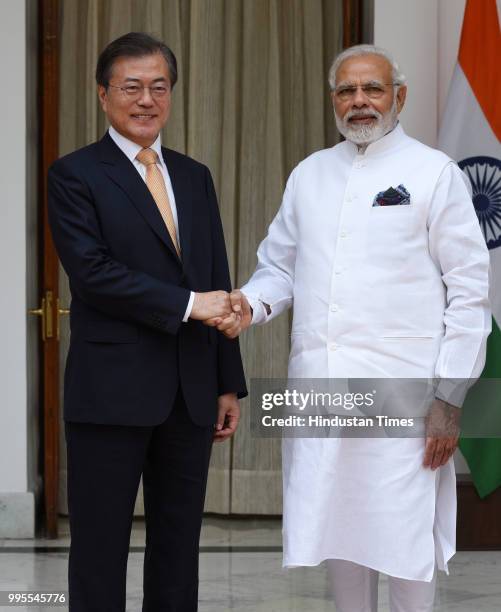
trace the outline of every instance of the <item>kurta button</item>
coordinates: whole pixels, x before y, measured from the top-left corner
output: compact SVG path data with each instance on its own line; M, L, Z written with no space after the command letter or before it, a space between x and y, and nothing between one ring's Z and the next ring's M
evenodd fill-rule
M337 347L336 348L336 344L332 343L329 345L329 349L332 351L335 351Z
M337 312L338 310L338 305L336 304L332 304L330 308L331 312Z

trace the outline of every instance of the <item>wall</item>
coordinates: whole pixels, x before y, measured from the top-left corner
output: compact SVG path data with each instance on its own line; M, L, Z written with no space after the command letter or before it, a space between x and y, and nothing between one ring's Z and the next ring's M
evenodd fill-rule
M0 208L0 277L2 281L0 304L0 320L2 324L2 341L0 345L0 382L2 393L0 400L0 537L31 537L34 530L34 495L28 491L27 444L27 362L26 339L26 169L26 7L23 1L0 0L0 57L1 69L8 91L3 97L2 127L2 146L0 150L0 183L2 187L2 202Z
M459 47L460 32L466 0L375 0L374 13L374 43L390 50L408 78L408 98L401 118L406 131L411 135L432 146L436 146L439 125Z
M438 48L438 65L439 69L438 94L438 116L440 121L445 104L451 79L456 62L459 48L461 30L466 0L440 0L438 8L439 31Z

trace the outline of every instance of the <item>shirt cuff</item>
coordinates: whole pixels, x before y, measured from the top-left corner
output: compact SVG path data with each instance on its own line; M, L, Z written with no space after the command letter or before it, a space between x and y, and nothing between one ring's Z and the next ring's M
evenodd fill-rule
M436 398L446 402L454 407L461 408L465 400L466 395L470 387L475 381L471 379L440 379L435 390L435 396Z
M195 292L191 291L190 296L185 313L183 318L183 322L187 322L191 314L195 296Z
M266 322L268 316L268 312L263 302L257 298L248 295L244 293L245 297L246 297L253 312L251 324L260 324Z

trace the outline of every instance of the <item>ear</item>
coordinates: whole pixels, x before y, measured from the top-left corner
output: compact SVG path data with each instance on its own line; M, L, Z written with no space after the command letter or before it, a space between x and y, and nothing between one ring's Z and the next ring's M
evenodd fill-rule
M98 85L98 95L103 111L106 112L107 102L107 91L105 87L101 85Z
M399 88L396 95L397 95L397 111L399 114L402 110L405 103L407 91L407 86L403 85L399 87Z

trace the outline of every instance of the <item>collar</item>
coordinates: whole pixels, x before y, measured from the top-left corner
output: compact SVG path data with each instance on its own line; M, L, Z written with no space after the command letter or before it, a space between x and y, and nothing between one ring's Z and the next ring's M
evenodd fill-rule
M366 147L364 152L360 152L357 145L351 141L347 141L353 154L360 157L366 158L369 156L383 152L392 148L406 136L406 135L399 121L392 130L382 137L374 142L371 143Z
M121 135L113 126L110 126L108 131L110 136L117 146L118 146L131 162L136 161L136 156L143 148L143 147ZM153 144L149 147L157 153L159 161L162 161L161 138L160 132Z

